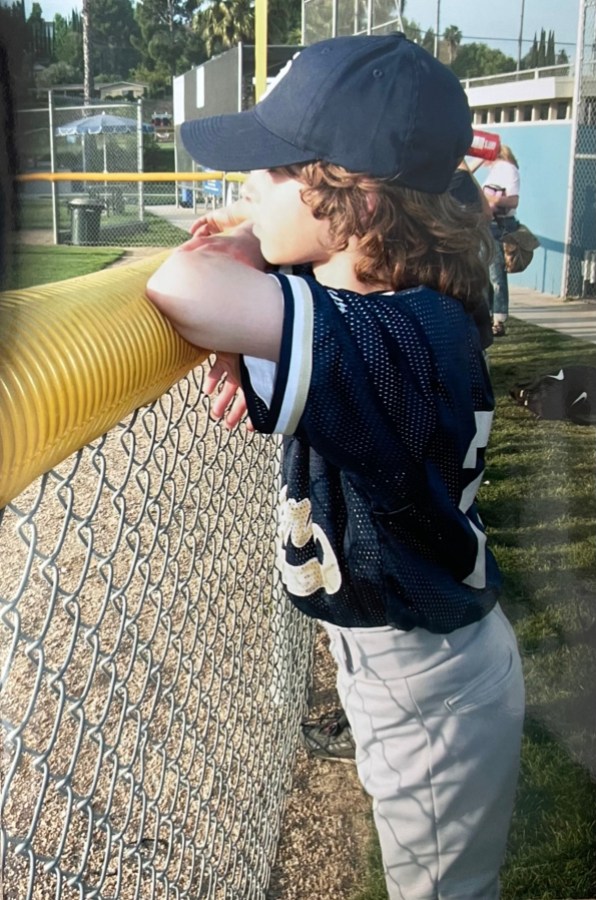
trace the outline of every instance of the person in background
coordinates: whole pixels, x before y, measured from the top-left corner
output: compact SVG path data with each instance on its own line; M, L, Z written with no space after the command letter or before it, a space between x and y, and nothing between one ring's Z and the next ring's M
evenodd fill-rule
M493 335L498 338L505 335L505 322L508 316L509 304L508 281L502 242L502 236L513 231L519 226L516 217L520 193L520 180L519 165L509 146L502 144L497 159L490 164L482 188L492 213L491 229L495 242L494 255L489 267L492 301L491 306Z

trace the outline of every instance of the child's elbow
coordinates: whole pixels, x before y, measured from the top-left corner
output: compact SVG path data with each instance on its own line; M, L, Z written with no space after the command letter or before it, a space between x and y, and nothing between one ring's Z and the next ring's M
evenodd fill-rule
M146 285L145 292L147 297L163 314L167 315L167 310L169 302L173 299L163 292L163 286L160 284L159 273L155 273L148 281Z
M146 296L162 314L171 319L176 319L181 301L181 295L170 258L153 273L147 282L145 289Z

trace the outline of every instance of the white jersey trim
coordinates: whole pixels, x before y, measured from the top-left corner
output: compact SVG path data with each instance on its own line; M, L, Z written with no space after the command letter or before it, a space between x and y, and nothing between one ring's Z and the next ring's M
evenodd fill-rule
M304 411L312 374L312 353L314 320L313 297L307 283L302 278L295 276L286 276L288 284L291 288L294 306L292 338L288 372L282 401L275 431L284 434L294 434Z

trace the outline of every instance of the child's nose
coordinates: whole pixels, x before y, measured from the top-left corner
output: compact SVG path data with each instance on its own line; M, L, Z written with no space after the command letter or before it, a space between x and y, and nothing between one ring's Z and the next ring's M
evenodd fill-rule
M249 202L253 202L255 195L255 190L254 179L251 173L247 178L243 184L240 190L240 196L245 200Z

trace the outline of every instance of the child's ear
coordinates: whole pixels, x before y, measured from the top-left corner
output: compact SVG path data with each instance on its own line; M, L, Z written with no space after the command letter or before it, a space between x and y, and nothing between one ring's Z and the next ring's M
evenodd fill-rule
M378 197L376 193L371 191L366 191L366 202L367 210L370 216L375 212L378 201Z
M378 196L375 191L365 190L364 203L364 209L361 205L361 225L368 229L372 220L378 204Z

